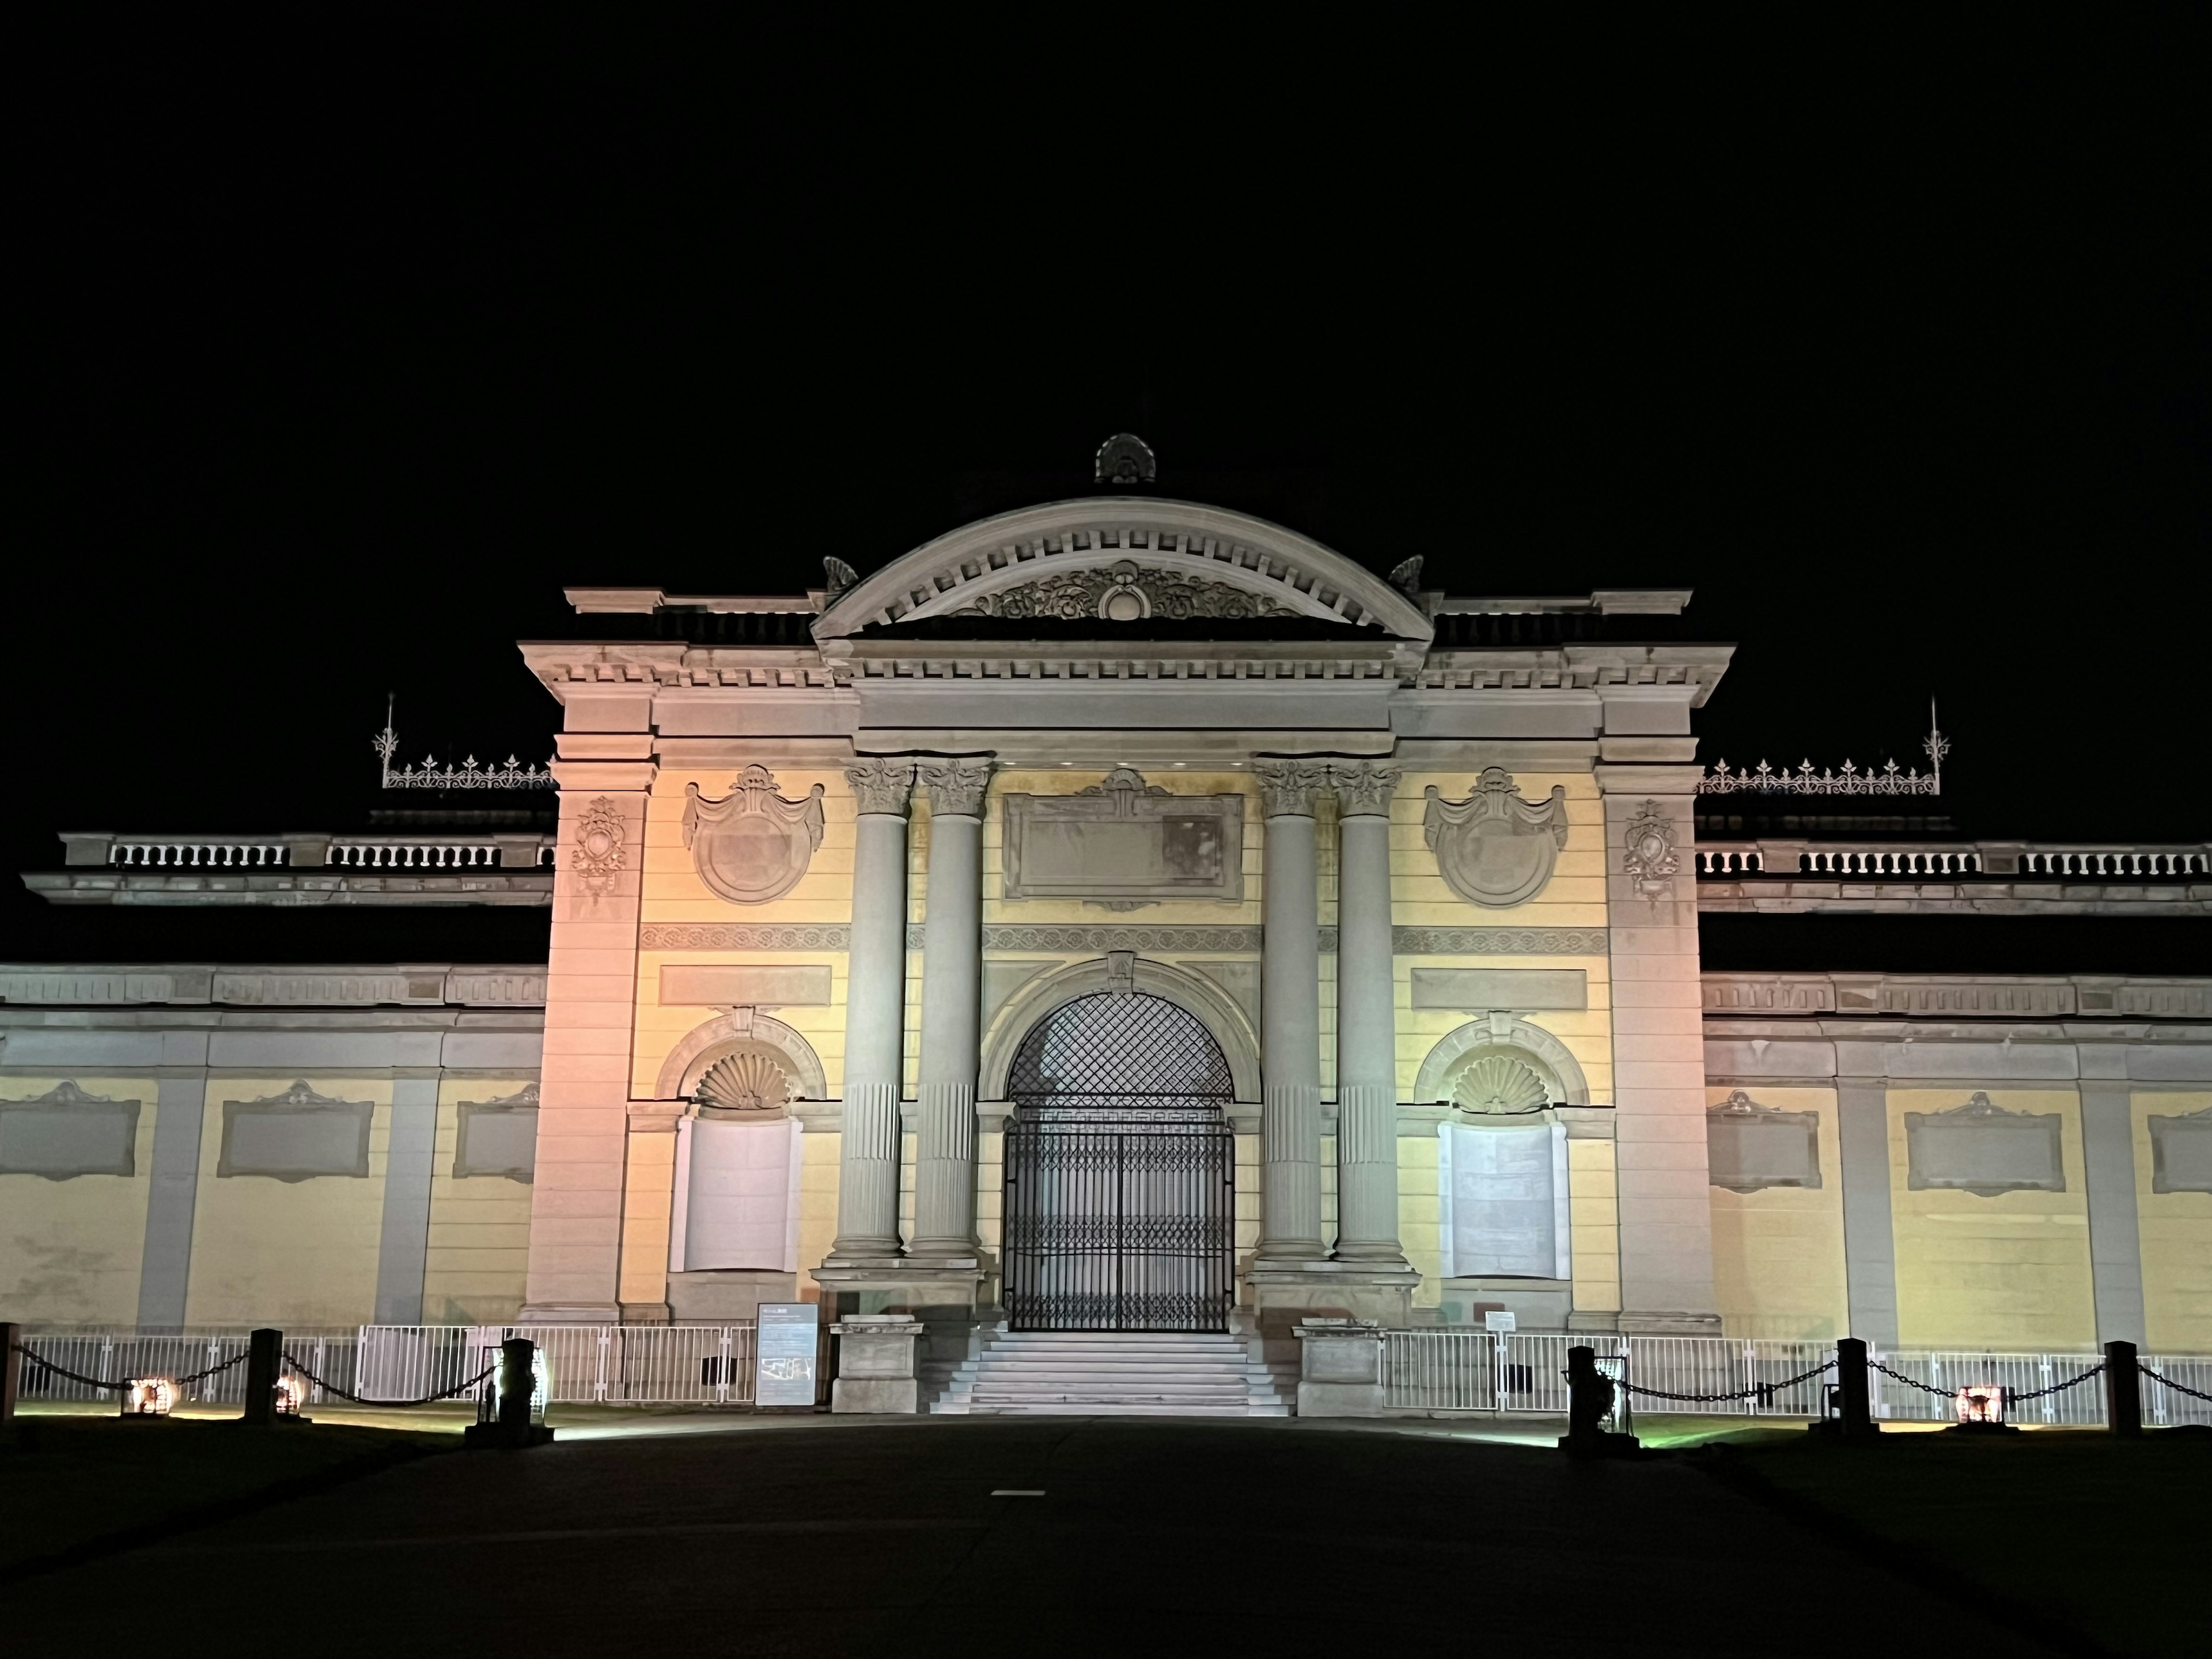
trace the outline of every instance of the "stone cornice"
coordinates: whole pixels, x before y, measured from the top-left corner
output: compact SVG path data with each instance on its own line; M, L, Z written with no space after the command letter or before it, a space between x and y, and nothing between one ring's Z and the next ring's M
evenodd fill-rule
M345 872L335 868L277 868L264 871L79 869L54 872L25 872L25 887L52 903L157 907L333 906L484 905L544 907L551 902L554 874L551 870L506 872L493 868L447 872L408 870Z
M2062 976L1792 972L1707 972L1701 976L1704 1012L1708 1023L1732 1018L1869 1021L1938 1019L1944 1021L2089 1019L2201 1020L2212 1018L2212 978L2094 975Z
M0 1000L12 1006L216 1006L249 1007L542 1007L545 1002L547 967L544 964L495 965L391 964L288 965L158 963L122 965L0 963Z

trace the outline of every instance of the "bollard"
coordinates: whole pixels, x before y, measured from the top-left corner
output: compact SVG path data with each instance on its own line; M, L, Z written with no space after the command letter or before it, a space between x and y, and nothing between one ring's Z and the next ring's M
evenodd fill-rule
M2136 1344L2123 1340L2105 1343L2107 1429L2117 1436L2135 1437L2142 1434L2141 1382Z
M1841 1408L1840 1426L1832 1431L1847 1438L1859 1437L1880 1431L1873 1419L1867 1345L1863 1340L1844 1336L1837 1341L1838 1403Z
M274 1328L258 1328L250 1333L242 1423L272 1426L277 1419L275 1401L280 1367L283 1333Z
M1615 1401L1615 1385L1596 1370L1595 1351L1586 1345L1569 1347L1567 1373L1570 1391L1569 1433L1559 1440L1559 1448L1577 1456L1633 1456L1641 1448L1635 1436L1604 1431L1602 1425Z
M551 1427L532 1421L535 1382L536 1345L526 1338L510 1338L502 1343L499 1364L496 1417L489 1422L479 1422L465 1430L465 1445L471 1448L520 1449L550 1443L556 1436Z
M11 1322L0 1322L0 1437L7 1434L13 1427L19 1398L21 1357L17 1346L21 1339L22 1326Z

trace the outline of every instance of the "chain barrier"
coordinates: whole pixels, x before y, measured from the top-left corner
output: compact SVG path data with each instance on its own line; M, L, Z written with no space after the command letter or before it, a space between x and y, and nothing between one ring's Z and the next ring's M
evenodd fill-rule
M1749 1389L1733 1392L1705 1394L1670 1392L1644 1388L1620 1379L1615 1385L1635 1395L1679 1401L1706 1403L1759 1400L1762 1404L1771 1402L1773 1395L1810 1380L1834 1368L1838 1362L1833 1357L1822 1364L1784 1380L1757 1384Z
M1897 1381L1947 1400L1954 1398L1954 1391L1926 1383L1905 1375L1869 1358L1867 1363L1869 1370L1878 1371Z
M2151 1367L2138 1361L2137 1369L2140 1373L2166 1388L2198 1400L2212 1402L2212 1394L2197 1389L2163 1376Z
M2004 1390L2008 1405L2036 1399L2066 1390L2103 1373L2106 1368L2106 1363L2101 1362L2094 1367L2068 1380L2032 1391Z
M125 1390L140 1378L128 1377L115 1381L103 1381L76 1372L51 1361L23 1344L13 1345L16 1352L48 1372L82 1385L105 1391ZM168 1379L181 1389L244 1363L248 1357L247 1353L242 1352L231 1358L185 1376Z
M446 1389L412 1400L374 1400L361 1396L322 1379L287 1352L282 1357L287 1366L319 1389L362 1406L382 1408L411 1407L450 1398L472 1389L491 1377L500 1366L497 1360L473 1377Z

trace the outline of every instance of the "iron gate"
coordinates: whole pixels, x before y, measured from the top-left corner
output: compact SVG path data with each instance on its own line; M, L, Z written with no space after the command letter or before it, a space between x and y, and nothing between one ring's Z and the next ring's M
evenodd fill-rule
M1018 1108L1006 1132L1003 1297L1012 1330L1224 1331L1234 1299L1234 1136L1222 1109L1235 1096L1227 1066L1212 1036L1194 1016L1163 999L1132 993L1104 993L1076 1000L1048 1016L1023 1042L1008 1089Z

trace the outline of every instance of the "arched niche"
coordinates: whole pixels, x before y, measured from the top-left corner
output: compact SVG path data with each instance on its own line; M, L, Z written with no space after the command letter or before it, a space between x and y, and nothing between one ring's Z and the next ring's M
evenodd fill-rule
M1447 1098L1444 1085L1455 1066L1465 1057L1487 1049L1516 1054L1559 1097L1552 1104L1583 1105L1590 1103L1586 1078L1571 1052L1557 1036L1525 1019L1486 1018L1466 1023L1436 1042L1421 1065L1413 1097L1415 1103L1426 1104Z
M763 1046L779 1055L799 1085L799 1099L821 1100L828 1098L825 1074L818 1056L804 1036L780 1020L749 1009L738 1009L704 1022L687 1034L669 1054L658 1075L654 1097L665 1100L689 1097L701 1076L719 1059L751 1045Z
M1218 987L1199 975L1170 965L1141 958L1103 957L1072 964L1028 982L997 1012L981 1043L981 1098L1005 1100L1010 1072L1023 1040L1039 1021L1065 1004L1084 996L1108 991L1131 991L1158 996L1186 1010L1206 1026L1229 1063L1238 1102L1248 1103L1261 1099L1259 1049L1256 1034L1243 1013Z

